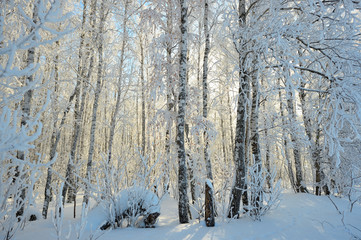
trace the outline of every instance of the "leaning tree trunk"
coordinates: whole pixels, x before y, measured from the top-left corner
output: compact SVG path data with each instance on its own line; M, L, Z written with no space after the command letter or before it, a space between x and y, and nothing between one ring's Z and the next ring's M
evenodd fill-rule
M236 130L234 152L234 159L236 171L235 174L235 181L231 191L229 212L228 214L228 218L239 217L240 211L240 204L241 198L243 194L246 190L246 150L245 152L246 142L247 118L246 108L247 110L247 98L249 90L249 82L248 75L243 65L243 58L246 57L242 55L241 51L239 51L239 86L237 107ZM245 0L239 0L239 23L241 27L246 22Z
M212 184L213 180L211 162L209 154L209 142L208 129L206 125L203 135L204 135L204 145L205 143L204 152L204 156L206 165L207 179L205 186L205 221L207 227L213 227L215 224L214 201L213 190L213 186ZM205 47L203 65L203 116L204 120L207 120L208 111L207 107L208 101L208 84L207 80L208 74L208 58L210 50L210 39L208 25L208 2L209 1L205 0L204 11L204 23L205 43Z
M86 181L84 194L83 201L84 203L88 204L89 198L89 187L91 183L91 179L93 160L95 140L95 134L97 119L97 112L102 85L103 64L103 43L104 25L106 16L105 13L105 0L101 1L100 15L100 19L97 38L98 50L98 58L97 75L97 79L94 99L92 115L89 146L88 157L86 172L86 176L85 181Z
M76 196L74 169L74 164L76 160L76 153L80 134L81 130L81 121L83 113L86 90L84 88L83 91L82 96L80 96L81 90L81 86L84 85L85 79L90 80L90 72L92 68L92 59L88 69L86 68L86 64L90 54L90 50L87 51L85 57L83 50L86 38L84 31L81 35L79 51L79 60L77 80L75 90L75 97L76 99L74 109L74 126L71 144L70 157L67 165L65 178L65 182L64 186L62 190L63 204L66 198L66 194L68 193L68 202L75 201ZM91 26L91 37L95 37L94 30L95 25L95 21L96 2L93 0L91 3L91 14L90 18ZM87 2L85 0L84 3L83 16L82 23L82 27L86 26L85 25L86 19L86 6ZM87 70L88 70L88 78L85 74ZM87 45L86 48L90 48Z
M84 78L85 79L89 79L87 83L84 79L83 81L83 86L81 98L80 109L80 110L81 115L82 113L81 120L84 127L84 121L86 117L87 112L85 106L86 101L87 103L87 99L86 99L88 91L90 78L91 76L94 63L94 52L92 51L87 51L87 54L86 59L90 58L87 70L85 69L82 70ZM82 135L83 136L79 137L80 141L77 145L78 151L76 162L79 162L79 158L81 158L80 154L84 153L83 152L84 146L84 137L85 133L86 132L82 131ZM72 196L73 196L71 200L73 203L73 217L76 218L76 199L77 189L75 184L77 183L77 178L73 178L75 188L73 188L72 192ZM92 29L94 29L95 21L93 27ZM87 48L89 48L89 46L87 43ZM91 58L90 56L91 53Z
M57 120L55 118L54 121L53 130L50 143L51 142L49 155L49 159L50 163L54 159L59 141L60 141L61 131L65 123L66 117L70 110L72 102L76 96L76 91L78 86L76 86L73 94L69 97L68 104L66 108L63 113L61 121L58 128L56 124ZM44 194L44 200L42 212L43 218L46 219L47 217L48 210L51 199L51 194L52 170L53 164L52 162L47 171L47 175ZM54 65L54 72L55 88L54 92L58 91L57 83L59 79L58 65L59 63L59 55L56 55ZM82 51L79 51L79 60L81 61L82 57L81 56ZM83 43L83 38L81 38L80 48L82 48ZM85 21L83 13L83 25ZM59 40L56 43L59 48ZM86 6L86 1L84 1L84 6Z
M75 96L75 90L74 93L71 95L69 99L67 108L64 110L62 119L61 120L60 124L57 130L56 129L56 120L54 123L53 132L51 138L51 143L49 157L49 161L53 161L54 157L55 157L58 144L60 140L61 132L61 130L65 123L66 117L69 112L71 108L71 104ZM53 163L51 163L51 164L47 170L47 175L44 194L44 200L42 212L43 218L46 219L47 217L48 210L50 201L51 201L51 188L52 176L53 170L52 172Z
M187 11L186 0L180 0L181 10L181 23L180 27L181 35L181 40L179 45L180 53L179 85L178 109L177 120L177 137L176 142L178 149L178 177L179 199L178 205L179 219L180 223L189 223L188 208L189 202L187 192L188 185L187 176L186 155L185 151L184 134L185 122L186 100L186 88L187 66Z

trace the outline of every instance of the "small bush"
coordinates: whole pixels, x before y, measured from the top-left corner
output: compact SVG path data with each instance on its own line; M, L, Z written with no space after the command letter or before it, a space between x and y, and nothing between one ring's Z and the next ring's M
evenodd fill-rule
M107 214L107 222L100 227L103 231L109 228L126 227L130 226L135 227L154 227L158 217L160 214L160 203L159 199L156 194L146 189L139 187L134 187L120 191L116 196L110 198L110 201L105 201L101 202L102 205Z

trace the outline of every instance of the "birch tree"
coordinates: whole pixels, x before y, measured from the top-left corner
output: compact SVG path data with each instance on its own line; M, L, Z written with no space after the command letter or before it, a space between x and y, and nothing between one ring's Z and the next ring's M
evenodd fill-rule
M172 57L173 59L173 50L174 46L173 39L175 38L174 34L173 25L173 14L175 13L174 8L173 0L168 0L167 5L167 33L166 51L167 54L166 59L167 63L166 72L166 102L168 114L165 137L165 148L167 163L168 163L166 171L170 172L169 166L171 159L172 133L172 126L174 121L173 112L176 107L175 101L172 97L174 94L174 87L173 66ZM168 191L169 183L164 183L164 192ZM170 180L166 177L165 180L166 182Z
M85 192L83 200L84 203L88 204L90 191L89 186L90 186L92 177L93 159L95 140L95 133L97 122L97 112L99 104L99 99L102 88L103 74L103 67L104 63L103 56L103 42L104 26L107 14L106 0L101 1L100 11L99 9L100 17L96 39L98 54L97 79L96 84L94 100L92 112L90 135L88 157L86 171L86 177Z
M215 225L214 203L213 188L213 176L212 171L211 160L209 154L209 143L208 128L206 127L203 134L205 143L204 150L204 157L206 164L207 180L205 186L205 219L207 227L211 227ZM210 36L209 32L208 19L209 5L207 0L204 0L204 25L205 43L205 47L203 63L203 117L205 121L207 121L208 113L208 83L207 79L208 75L208 60L210 49Z
M180 0L181 14L180 28L181 32L181 40L179 46L180 57L179 80L178 112L177 115L177 135L176 142L178 149L178 180L179 200L178 204L179 220L180 223L189 223L189 218L188 214L189 202L187 192L188 185L188 181L186 161L185 144L184 145L185 136L185 120L187 95L186 90L187 64L187 38L188 40L187 31L187 5L186 0Z
M249 91L249 78L247 72L247 70L244 65L244 59L245 55L242 49L237 49L239 55L238 57L239 61L238 65L239 69L239 81L238 98L237 105L236 128L235 142L234 155L234 160L236 169L235 176L235 181L231 192L229 212L228 216L230 218L239 216L240 211L240 207L241 197L244 207L248 204L248 198L245 194L247 189L246 188L246 150L245 152L246 144L246 139L247 117L246 108L247 110L247 98ZM241 29L246 22L246 9L244 0L240 0L238 8L238 23ZM239 44L239 48L242 46L243 41L247 41L240 37Z
M70 157L68 161L65 176L65 183L62 191L63 203L65 203L66 195L68 192L68 202L75 202L76 185L74 172L75 170L75 164L77 160L77 147L79 143L81 129L82 127L82 123L81 119L84 114L84 109L86 89L85 87L87 83L87 81L90 82L90 75L92 68L93 57L91 57L89 66L87 65L89 60L90 54L90 50L85 48L89 48L90 43L85 40L87 36L92 39L95 37L94 32L96 17L96 2L91 0L90 5L90 22L91 26L89 31L85 29L86 19L88 18L87 5L88 1L84 1L82 21L82 32L80 36L80 43L78 57L79 57L76 83L74 93L75 102L74 107L74 118L72 139L71 142Z
M124 78L124 66L125 56L126 46L128 38L127 27L128 21L129 15L128 17L129 4L130 4L129 0L126 0L124 8L124 13L122 25L123 38L122 39L120 53L119 74L117 86L117 94L115 107L111 120L110 126L110 130L108 146L108 163L110 163L112 158L112 151L115 129L116 124L117 120L117 117L119 113L121 101L121 97L122 83L124 81L123 76Z
M29 151L35 147L34 142L41 134L43 125L39 119L46 106L41 106L39 111L32 111L32 104L34 91L43 88L39 72L40 64L36 60L36 53L39 47L55 42L70 31L64 29L56 30L46 24L51 23L58 23L66 20L67 16L62 14L62 9L60 1L49 2L40 0L30 4L21 1L16 4L12 1L1 2L0 27L0 50L1 108L0 129L2 137L0 143L0 163L1 169L0 174L1 178L0 187L0 225L6 239L12 239L19 228L27 221L26 217L29 206L34 201L33 190L41 174L40 168L42 163L29 158ZM23 64L16 60L23 55L25 49L27 61ZM41 32L48 34L46 38ZM14 105L19 107L14 110ZM31 216L31 220L37 219ZM13 197L13 201L8 200ZM17 86L19 82L23 83ZM20 118L20 126L18 121Z

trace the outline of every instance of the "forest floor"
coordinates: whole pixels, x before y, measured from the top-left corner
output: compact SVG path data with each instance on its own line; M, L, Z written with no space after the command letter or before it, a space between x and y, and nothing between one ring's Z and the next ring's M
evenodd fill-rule
M352 213L349 212L349 202L345 199L332 197L333 202L326 196L319 197L309 194L297 194L286 192L281 194L281 201L278 207L270 211L263 217L261 222L255 222L246 216L231 220L218 217L215 228L206 228L204 221L193 220L188 224L178 224L177 202L169 196L163 197L161 205L161 213L156 228L124 228L106 231L96 231L102 220L100 215L94 211L89 212L82 239L117 240L160 240L164 239L177 240L206 240L261 239L267 240L272 239L287 240L308 239L312 240L331 239L343 240L348 239L360 239L351 235L361 236L361 207L358 203L354 205ZM41 220L28 224L25 229L18 232L15 238L17 240L45 240L58 239L51 217L46 220ZM68 204L65 208L65 216L61 239L76 239L76 226L79 225L80 219L72 219L72 206ZM70 227L73 231L68 235ZM93 238L89 237L93 233Z

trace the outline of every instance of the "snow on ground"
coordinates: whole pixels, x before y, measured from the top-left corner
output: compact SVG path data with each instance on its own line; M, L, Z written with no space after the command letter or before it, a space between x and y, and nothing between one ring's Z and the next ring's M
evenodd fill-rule
M105 240L160 240L164 239L175 240L231 240L236 239L249 240L253 239L267 240L271 239L276 240L288 240L307 239L314 240L333 239L337 240L352 239L350 234L347 233L348 229L354 231L361 237L361 232L353 228L353 226L361 230L361 205L356 205L350 215L347 211L348 202L344 199L332 198L341 212L345 210L344 221L347 227L347 230L341 222L342 217L338 212L330 200L325 196L320 197L309 194L303 194L283 193L281 196L282 199L279 207L271 211L263 218L261 222L254 222L249 218L245 216L239 219L225 220L217 219L216 227L210 228L206 227L204 221L193 220L188 224L179 225L178 221L177 202L168 196L163 199L161 205L161 214L156 228L147 229L135 228L125 228L107 231L97 231L96 229L102 221L101 216L105 214L98 212L89 212L88 220L83 237L83 239L92 239L88 236L93 233L94 239ZM46 240L57 239L51 219L46 220L42 220L28 224L24 230L17 233L16 240ZM75 232L76 225L79 224L80 219L71 219L72 210L72 206L70 205L65 208L66 217L64 221L63 234L65 237L70 225L72 229L72 234L69 239L76 239Z

